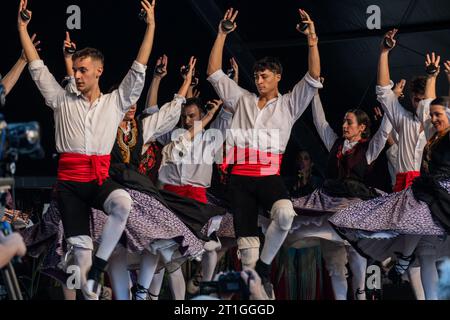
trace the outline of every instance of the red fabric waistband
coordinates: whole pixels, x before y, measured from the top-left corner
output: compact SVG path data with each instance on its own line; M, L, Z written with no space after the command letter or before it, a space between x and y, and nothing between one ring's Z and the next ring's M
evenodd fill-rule
M59 159L58 172L57 176L58 180L80 182L90 182L96 180L99 185L102 185L105 180L109 177L110 155L88 155L72 153L61 153Z
M409 172L398 173L396 176L396 182L393 191L395 192L399 192L407 188L411 185L413 181L416 177L420 176L420 172L418 171L407 171Z
M258 177L262 176L279 175L283 154L278 154L247 148L239 148L235 147L229 151L220 167L223 172L227 172L228 165L232 165L231 174L238 175Z
M190 185L185 185L179 186L175 185L165 184L163 189L175 193L181 196L193 199L203 203L207 203L206 190L206 188L202 187L198 187Z

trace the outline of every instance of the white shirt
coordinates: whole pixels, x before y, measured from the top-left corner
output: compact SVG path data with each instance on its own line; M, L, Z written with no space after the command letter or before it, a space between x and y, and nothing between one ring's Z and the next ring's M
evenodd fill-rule
M159 110L157 106L153 108L154 112L142 120L142 131L144 144L145 144L161 136L166 134L172 130L177 124L180 118L182 105L186 101L184 97L175 94L173 101L164 104Z
M425 135L424 130L421 130L421 123L419 118L415 118L413 114L407 111L399 102L397 97L392 90L393 83L392 80L389 86L377 86L376 89L377 98L385 112L391 122L394 129L398 134L398 153L396 169L401 173L412 171L420 171L423 151L427 141ZM419 104L419 109L417 113L420 114L420 110L430 103L431 99L421 100Z
M137 102L144 86L146 66L135 61L120 85L118 89L109 94L102 94L91 106L89 101L80 94L64 90L55 79L41 60L34 60L29 65L29 71L38 88L45 99L47 105L54 110L56 148L59 153L65 152L92 155L109 155L115 142L118 127L128 109Z
M206 188L210 187L213 169L212 164L220 159L223 142L223 132L231 126L232 114L222 108L216 118L211 124L208 130L198 133L192 141L185 136L186 130L182 129L177 129L166 135L159 137L158 141L165 146L162 151L163 155L163 159L159 171L159 181L163 184L180 185L189 185Z
M234 113L231 125L231 131L228 131L226 139L228 148L235 146L242 148L248 148L278 154L283 154L289 139L292 127L308 106L312 99L317 88L321 88L322 84L317 80L313 79L308 73L295 86L291 92L283 95L279 94L276 98L269 100L263 109L258 108L258 96L238 86L238 84L227 76L222 70L218 70L211 75L208 80L212 85L219 96L227 106L234 110Z
M319 94L317 93L314 97L312 104L313 121L318 132L328 151L332 151L331 150L338 137L326 120ZM392 131L392 125L386 116L384 116L378 130L370 139L368 148L366 152L366 160L369 165L376 160L379 155L384 148L385 144L390 132ZM354 147L359 141L351 142L345 139L343 149L344 153Z

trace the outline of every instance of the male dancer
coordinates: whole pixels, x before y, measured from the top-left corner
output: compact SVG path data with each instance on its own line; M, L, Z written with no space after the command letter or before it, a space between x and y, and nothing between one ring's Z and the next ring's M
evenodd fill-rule
M305 11L298 10L302 21L296 29L306 35L309 49L308 62L308 72L289 94L281 95L277 85L281 79L282 69L281 64L274 58L264 58L256 63L254 69L255 82L259 97L241 88L222 71L222 53L227 35L236 29L235 20L238 12L231 9L225 13L223 22L227 21L232 27L227 31L220 25L217 37L210 55L207 75L216 92L226 105L234 110L234 114L231 127L231 135L227 134L227 149L233 151L227 155L237 154L237 159L234 160L230 180L230 195L240 259L244 269L255 268L262 278L267 294L272 298L272 287L269 280L271 263L287 235L292 223L295 213L284 184L279 175L279 166L289 138L292 127L310 103L317 88L323 87L320 82L320 62L317 39L313 22ZM270 212L272 221L267 231L264 245L259 260L258 215L259 206ZM224 163L224 167L231 162L228 158Z
M58 170L57 193L58 201L64 227L66 241L74 250L75 262L81 269L81 289L86 299L98 299L99 286L98 281L111 255L123 232L131 206L131 198L125 190L108 178L110 155L115 139L118 127L128 109L138 100L144 86L146 65L152 48L155 28L154 10L155 1L151 4L146 0L142 0L142 6L146 13L147 28L137 57L130 70L118 88L110 94L102 94L98 84L103 71L104 60L102 53L96 49L88 48L79 51L73 55L73 69L78 93L67 92L58 83L40 58L28 34L27 27L30 19L24 20L21 16L21 12L26 12L30 18L32 14L27 8L27 0L21 0L18 15L18 28L21 42L27 58L31 75L45 99L47 105L54 110L56 147L60 155ZM102 241L92 262L93 243L90 235L89 218L91 206L105 211L109 216L102 235Z

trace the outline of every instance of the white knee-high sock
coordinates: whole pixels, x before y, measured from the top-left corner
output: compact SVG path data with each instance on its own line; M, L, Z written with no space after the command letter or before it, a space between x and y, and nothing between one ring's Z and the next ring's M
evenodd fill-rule
M75 264L80 268L80 276L81 284L82 286L86 284L87 280L87 274L90 269L92 265L92 250L78 247L74 247L73 250Z
M422 283L424 290L426 300L438 300L438 282L439 282L437 269L436 262L436 256L432 255L419 255L421 270L421 275Z
M104 208L105 212L109 215L106 223L102 232L101 243L96 253L96 257L106 261L108 260L120 239L121 236L125 228L129 213L131 209L132 201L128 193L123 190L119 189L112 192L105 201Z
M331 277L332 286L335 299L336 300L347 300L347 296L348 286L347 279L345 275L339 274L332 274Z
M115 251L112 255L109 261L108 270L111 279L112 289L116 300L130 300L130 278L128 270L127 255L126 249L120 246Z
M137 282L138 284L147 289L149 288L154 274L158 264L159 256L151 253L145 250L142 255L141 259L140 270ZM136 298L144 300L147 298L146 294L142 294L138 293Z
M217 263L217 253L214 249L213 251L207 251L203 254L202 261L202 281L211 281L213 277Z
M277 222L273 220L270 224L266 232L264 245L262 251L260 255L260 260L266 264L270 265L278 252L281 246L285 240L289 230L283 230L278 226Z
M357 253L353 248L349 248L348 260L353 277L352 276L352 281L353 297L358 300L366 300L365 286L366 282L366 278L367 260ZM358 294L358 289L362 293Z
M159 272L154 274L149 290L151 297L152 300L158 300L161 289L163 283L165 271L165 268L164 268L159 271Z
M425 300L425 295L424 290L422 284L420 267L410 267L407 272L408 272L408 277L410 281L410 283L414 293L417 300Z
M182 272L181 268L179 268L173 272L169 274L169 284L171 291L174 300L185 300L186 285L183 273Z

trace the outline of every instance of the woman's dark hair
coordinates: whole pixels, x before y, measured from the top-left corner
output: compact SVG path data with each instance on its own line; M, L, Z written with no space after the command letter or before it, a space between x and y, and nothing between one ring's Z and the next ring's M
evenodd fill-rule
M355 115L358 125L365 125L365 129L362 133L361 136L364 140L370 138L371 133L370 129L371 123L370 119L366 112L360 109L352 109L345 112L348 113L352 113Z
M441 96L439 97L438 97L431 102L430 105L439 105L443 106L447 109L449 108L450 102L450 97L448 96Z

